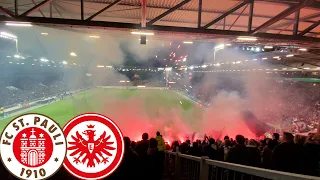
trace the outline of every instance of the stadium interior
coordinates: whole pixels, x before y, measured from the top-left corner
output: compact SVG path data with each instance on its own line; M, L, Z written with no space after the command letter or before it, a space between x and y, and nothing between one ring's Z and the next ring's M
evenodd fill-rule
M137 179L231 179L263 179L319 179L320 173L320 10L320 0L161 0L1 0L0 8L0 133L14 117L27 113L40 113L55 119L61 127L74 116L88 112L95 112L107 116L117 123L126 139L127 161L110 179L127 179L129 175ZM148 161L144 159L158 130L166 145L165 158ZM230 155L233 148L239 150L240 145L246 145L249 152L242 156L248 160L242 161L240 152ZM50 179L72 179L71 175L62 170ZM278 146L288 143L297 145L281 151ZM5 179L14 179L1 167L0 173L6 173ZM138 167L147 171L142 174L138 173ZM200 157L205 157L213 161L202 161ZM141 160L133 160L136 154ZM237 163L247 167L238 167ZM257 156L251 155L258 151ZM252 166L260 169L255 171Z

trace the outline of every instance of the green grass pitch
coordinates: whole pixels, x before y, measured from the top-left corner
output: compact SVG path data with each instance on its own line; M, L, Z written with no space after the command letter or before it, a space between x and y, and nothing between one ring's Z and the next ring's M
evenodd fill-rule
M169 90L147 89L120 89L99 88L84 92L39 108L24 112L22 114L29 113L40 113L50 117L57 121L61 127L69 120L73 117L80 114L88 112L94 112L103 114L109 117L115 122L124 120L123 118L134 116L147 118L152 123L153 118L170 118L170 116L177 116L181 119L189 124L193 124L193 128L197 130L197 123L195 123L197 119L201 118L203 112L201 108L195 105L185 98L174 92ZM0 132L2 132L6 125L14 118L20 115L19 113L17 115L0 120ZM130 118L126 121L130 122Z

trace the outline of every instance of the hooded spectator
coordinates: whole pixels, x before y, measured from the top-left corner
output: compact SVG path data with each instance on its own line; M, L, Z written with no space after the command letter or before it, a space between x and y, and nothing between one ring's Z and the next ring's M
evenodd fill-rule
M226 159L227 162L239 164L243 165L247 165L248 163L248 153L247 149L245 145L245 140L244 136L240 135L237 135L236 138L236 142L235 146L230 149L227 154Z
M251 139L248 142L247 148L248 152L248 165L256 167L260 167L261 165L261 159L260 152L257 146L257 142L255 140Z
M273 154L272 161L273 159L273 165L276 170L294 173L297 173L298 171L297 167L299 167L298 163L297 165L298 159L297 161L297 156L302 156L297 153L297 148L294 143L294 137L291 133L285 132L283 134L283 142L275 147Z

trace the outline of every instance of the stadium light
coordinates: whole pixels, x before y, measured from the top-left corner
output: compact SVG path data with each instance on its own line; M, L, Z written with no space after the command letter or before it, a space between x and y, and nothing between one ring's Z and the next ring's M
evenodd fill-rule
M4 32L0 32L0 37L8 39L11 39L16 40L17 38L18 37L14 35L9 33Z
M30 23L6 23L6 26L12 26L25 27L30 27L33 25Z
M88 37L92 38L100 38L100 36L94 35L92 35Z
M44 62L48 62L50 60L43 58L41 58L40 61Z
M220 45L215 46L214 50L217 51L219 50L224 49L225 44L224 46L224 44L220 44Z
M77 53L72 52L69 54L74 57L78 56L75 54Z
M255 37L238 37L237 40L251 41L255 41L258 39Z
M300 48L297 50L302 51L307 51L307 49L305 48Z
M152 32L131 32L131 34L138 35L154 35L154 33Z
M185 41L182 43L187 44L193 44L193 42L191 41Z

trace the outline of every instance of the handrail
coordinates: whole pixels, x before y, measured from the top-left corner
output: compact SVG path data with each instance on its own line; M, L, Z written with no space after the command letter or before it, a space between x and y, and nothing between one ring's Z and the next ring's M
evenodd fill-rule
M273 170L266 169L237 164L225 162L214 160L210 160L207 156L199 157L183 154L176 152L172 152L166 151L167 154L175 156L174 167L175 165L175 180L179 180L181 172L180 173L181 168L180 167L182 166L181 161L182 158L192 160L192 161L200 163L200 167L199 178L201 180L207 180L209 176L209 172L210 166L213 166L227 170L232 170L230 171L246 174L253 177L261 177L266 179L279 180L320 180L320 177L305 175L296 174L292 173Z
M178 156L184 158L191 160L193 160L199 162L201 161L201 157L198 157L184 154L178 153Z
M275 180L320 180L320 177L319 177L304 175L297 174L285 172L272 170L254 167L236 164L218 161L214 160L206 159L205 162L207 164L231 170L248 174L260 177L262 177Z

